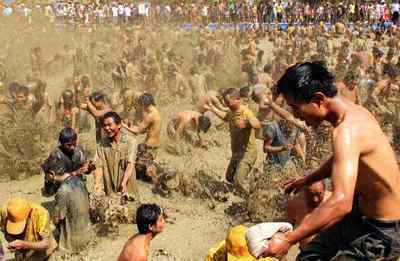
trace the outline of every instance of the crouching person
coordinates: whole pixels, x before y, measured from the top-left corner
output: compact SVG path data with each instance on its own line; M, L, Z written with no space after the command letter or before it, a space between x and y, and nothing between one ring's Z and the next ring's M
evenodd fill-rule
M48 211L41 206L27 201L27 200L20 198L13 198L8 203L4 209L0 210L0 230L4 233L6 241L10 243L7 246L8 250L15 253L15 257L16 261L23 260L41 261L48 260L56 248L57 245L52 235L50 227L50 219Z

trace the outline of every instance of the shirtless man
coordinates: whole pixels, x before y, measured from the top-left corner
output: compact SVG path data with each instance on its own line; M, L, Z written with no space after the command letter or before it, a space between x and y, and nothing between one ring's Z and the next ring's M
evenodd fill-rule
M170 138L177 140L183 138L189 142L195 144L199 144L204 147L206 144L205 140L202 139L200 132L206 133L209 129L211 125L210 119L206 116L205 116L198 112L194 111L182 111L173 119L169 122L167 128L167 132ZM193 129L195 131L198 139L198 141L195 141L192 132Z
M315 209L323 203L331 196L331 192L326 189L326 184L322 181L318 181L304 188L301 193L297 194L295 197L288 199L287 212L289 222L295 225L299 225L303 220L306 217ZM303 239L300 242L300 248L302 248L306 245L312 241L315 235Z
M223 93L224 93L226 89L222 88L223 89L218 90L218 92L214 91L208 91L205 96L200 97L198 102L196 106L197 111L202 114L203 114L209 110L209 106L212 104L213 105L218 109L227 112L230 110L224 105L223 100Z
M400 180L400 174L395 154L387 138L370 112L364 108L338 96L336 88L333 83L334 77L318 62L308 62L291 66L278 82L277 92L283 95L287 102L299 117L316 129L323 121L327 121L333 125L332 142L333 155L316 170L305 176L301 176L286 183L284 187L287 192L297 191L308 184L330 177L332 181L332 194L327 200L305 217L297 229L283 235L274 236L270 242L264 256L284 256L291 246L312 235L318 234L311 243L304 247L297 260L329 260L339 253L357 260L395 260L400 257L400 239L397 228L400 222L400 189L398 185Z
M134 134L142 134L146 133L146 137L144 143L138 145L137 160L136 164L140 163L140 165L145 165L145 175L151 178L155 184L158 182L157 173L157 169L156 165L154 161L156 158L157 150L160 144L161 117L155 105L154 99L152 95L147 93L145 93L138 97L138 104L142 109L142 120L138 126L131 126L124 123L122 124L125 129Z
M155 236L159 234L163 231L165 223L163 212L159 206L155 204L143 204L137 209L136 218L137 225L138 229L138 233L128 240L119 256L117 261L147 261L149 253L150 244L151 240L153 240Z

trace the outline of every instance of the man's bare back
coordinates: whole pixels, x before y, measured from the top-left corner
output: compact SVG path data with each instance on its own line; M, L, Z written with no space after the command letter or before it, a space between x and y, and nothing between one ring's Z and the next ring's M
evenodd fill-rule
M143 115L143 121L145 121L149 122L149 124L147 128L147 134L146 139L145 141L146 145L153 147L158 147L160 144L161 119L161 117L156 107L152 105L149 109L149 112L144 112Z
M218 92L214 91L208 91L206 95L200 97L198 102L196 105L196 110L202 114L203 114L209 110L208 105L212 104L219 109L224 111L228 111L228 110L221 102L217 97L218 96Z
M149 242L147 242L146 237L147 236L143 235L138 234L134 236L129 240L128 240L123 249L117 261L146 261L147 259L148 254L149 250Z

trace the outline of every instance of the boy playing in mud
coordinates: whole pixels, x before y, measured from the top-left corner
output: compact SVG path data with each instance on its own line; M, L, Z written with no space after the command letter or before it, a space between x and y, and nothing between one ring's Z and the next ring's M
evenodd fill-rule
M226 174L226 178L228 182L234 183L238 190L242 193L247 194L248 192L248 185L246 180L252 169L252 168L256 161L257 157L257 152L255 130L261 128L261 124L249 108L242 104L238 90L234 88L230 88L225 93L224 102L230 110L228 113L219 110L211 104L210 110L223 120L228 122L230 131L232 156Z
M175 140L179 140L183 138L190 143L194 144L198 144L202 146L206 146L206 143L201 136L200 132L206 133L209 129L211 125L210 119L198 112L194 111L182 111L174 118L168 123L167 128L167 132L170 138ZM194 135L190 131L194 130L199 141L195 141Z
M162 209L158 205L154 204L143 204L137 209L136 218L137 225L138 229L138 233L128 240L118 258L118 261L145 261L148 259L150 244L151 240L153 240L155 236L159 234L163 231L165 223L164 216Z
M394 151L378 123L369 111L347 100L337 96L337 90L333 83L334 77L318 62L308 62L301 64L297 64L289 68L278 82L277 91L282 94L297 116L306 121L308 125L316 128L324 121L330 122L333 126L332 140L333 156L326 161L316 170L305 176L299 177L284 184L286 192L297 191L308 184L330 177L332 181L332 193L330 197L303 219L298 228L291 232L275 236L269 243L269 248L262 256L282 256L286 254L291 246L314 234L318 234L309 244L304 247L298 257L299 260L329 260L338 254L358 260L395 260L400 257L400 241L399 233L397 228L400 222L400 188L398 184L400 180L400 173Z

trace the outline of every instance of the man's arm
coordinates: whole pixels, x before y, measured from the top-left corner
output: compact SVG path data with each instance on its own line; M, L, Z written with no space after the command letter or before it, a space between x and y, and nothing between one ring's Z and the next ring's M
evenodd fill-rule
M126 188L129 180L133 175L135 172L134 163L130 162L129 162L126 169L125 170L121 186L122 187L122 191L120 192L124 193L126 192Z
M210 107L205 106L205 108L210 110L212 112L219 118L222 120L226 121L226 119L227 113L218 109L212 104L209 104L211 105L207 105Z
M214 106L219 110L224 112L228 112L230 110L225 106L223 105L219 99L215 97L211 97L211 101Z
M140 122L138 126L134 126L130 127L123 123L123 127L130 132L131 132L134 134L142 134L146 132L146 131L150 126L152 122L150 117L145 117L142 122Z
M292 147L294 146L290 145L274 146L272 146L272 139L268 137L265 137L264 140L263 149L264 153L274 153L272 154L278 153L283 151L288 150Z
M308 132L309 131L306 125L301 121L297 119L288 111L281 107L275 103L271 101L268 106L279 116L285 120L291 123L295 126L299 128Z
M306 217L304 219L298 228L286 235L287 240L292 244L296 243L305 238L319 232L319 231L335 224L351 211L353 202L354 192L357 180L360 151L357 144L353 142L354 138L349 129L339 130L334 142L334 156L332 159L332 172L331 176L333 189L331 196L323 203Z
M101 117L111 110L107 105L106 108L102 110L97 110L96 108L89 99L86 100L87 104L87 108L89 112L92 116L97 118L100 117Z

